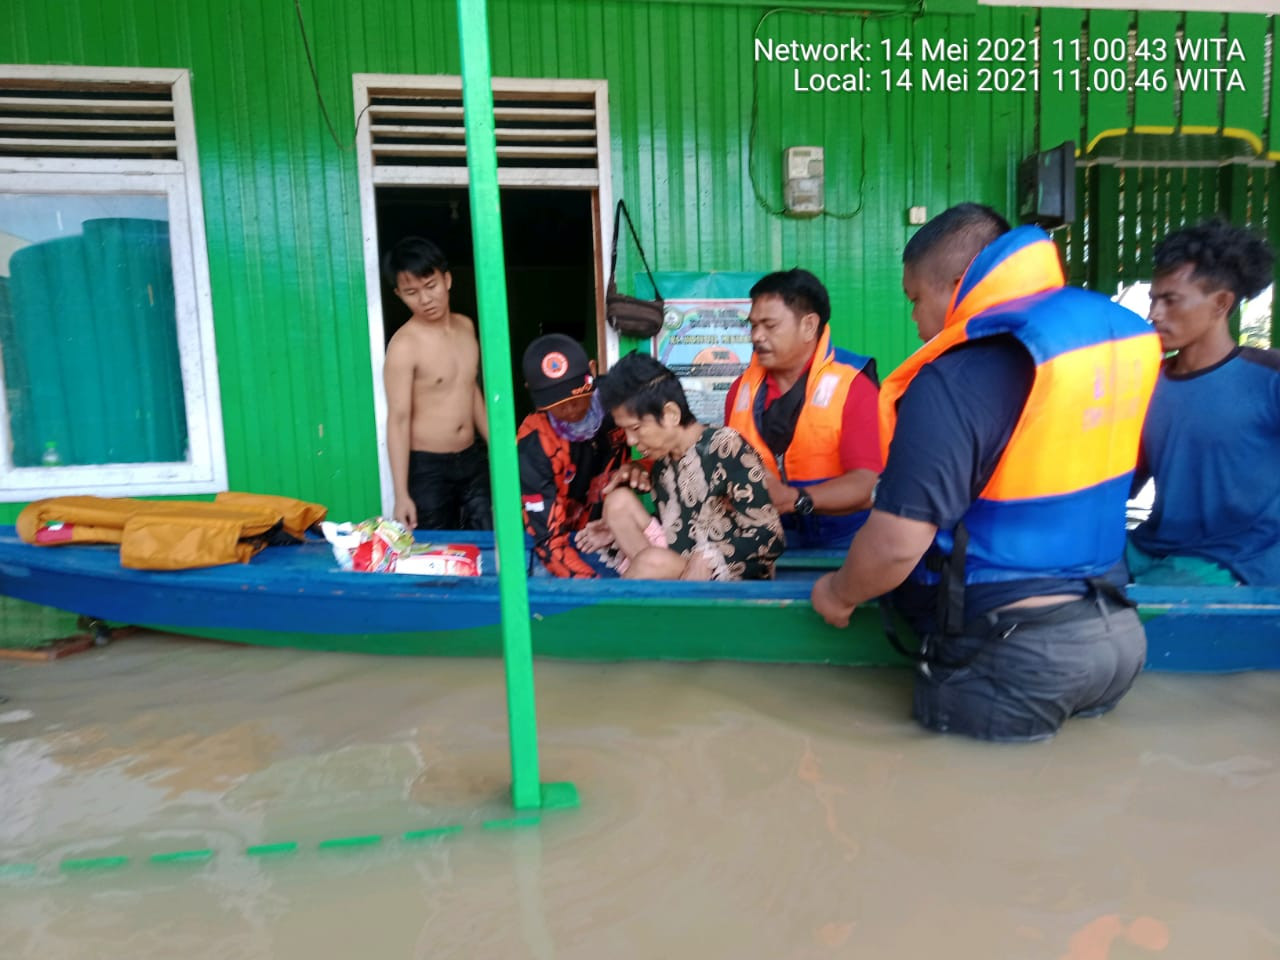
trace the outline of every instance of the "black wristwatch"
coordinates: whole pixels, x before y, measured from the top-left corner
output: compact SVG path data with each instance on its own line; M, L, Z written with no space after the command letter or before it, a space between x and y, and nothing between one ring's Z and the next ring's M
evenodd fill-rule
M814 512L814 503L808 492L803 489L799 489L796 495L793 508L795 513L802 516L808 516Z

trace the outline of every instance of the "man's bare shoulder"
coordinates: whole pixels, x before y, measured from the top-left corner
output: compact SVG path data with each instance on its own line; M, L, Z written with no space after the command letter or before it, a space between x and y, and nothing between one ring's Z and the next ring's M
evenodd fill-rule
M387 352L398 349L405 349L422 338L423 332L420 326L411 319L397 329L388 342Z
M450 313L450 325L454 328L453 339L453 344L456 350L456 355L469 369L468 375L475 376L479 368L479 346L476 325L470 317L459 313Z
M457 334L468 336L474 340L477 336L477 326L472 318L464 314L455 312L451 312L450 317L450 326Z
M414 330L406 323L396 330L388 342L386 347L384 363L388 366L397 365L413 365L414 355L418 350L418 339Z
M424 323L412 318L399 327L388 342L386 353L387 357L398 356L419 356L427 351L438 350L442 342L457 336L454 330L455 325L451 316L448 325L443 324L435 325Z

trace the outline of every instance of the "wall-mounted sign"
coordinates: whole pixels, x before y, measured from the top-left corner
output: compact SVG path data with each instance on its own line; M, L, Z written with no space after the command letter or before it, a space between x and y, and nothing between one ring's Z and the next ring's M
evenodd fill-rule
M748 319L751 287L764 274L729 272L658 272L655 277L665 299L664 325L656 338L656 357L680 378L692 410L701 422L719 426L723 424L725 396L734 379L747 368L752 352Z

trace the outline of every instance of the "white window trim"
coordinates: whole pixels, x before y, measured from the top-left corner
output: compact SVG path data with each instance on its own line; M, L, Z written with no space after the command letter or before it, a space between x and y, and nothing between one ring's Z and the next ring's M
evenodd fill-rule
M0 157L0 191L18 193L167 194L181 374L186 408L189 456L187 462L14 468L11 460L5 391L0 391L0 502L18 502L65 493L89 493L105 496L179 495L218 492L227 489L227 468L200 177L188 72L184 70L29 66L1 66L0 75L7 79L35 78L74 81L161 82L171 86L179 160L98 159L38 157Z
M370 126L367 111L372 91L393 87L416 90L461 90L460 75L356 74L352 75L355 109L358 119L356 142L370 350L382 510L388 516L394 507L394 489L389 464L386 433L387 407L383 378L385 351L382 287L378 254L375 186L402 185L468 187L470 175L466 168L443 166L386 167L375 177ZM594 200L594 221L597 225L596 248L597 326L603 333L601 344L605 368L615 362L621 349L617 332L604 321L604 294L609 268L609 242L613 230L612 168L608 114L608 85L606 80L544 79L493 77L493 90L501 93L561 91L593 94L596 119L597 170L585 170L569 184L554 171L541 171L536 168L498 169L499 187L590 190Z

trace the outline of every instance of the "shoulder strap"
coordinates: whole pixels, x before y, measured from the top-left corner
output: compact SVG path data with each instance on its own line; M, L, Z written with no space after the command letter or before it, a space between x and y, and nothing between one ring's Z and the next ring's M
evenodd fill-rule
M611 259L608 286L610 291L616 291L616 265L619 233L622 217L626 220L628 227L657 299L663 299L647 261L644 250L623 199L619 199L616 206L611 247Z
M939 632L944 635L958 636L963 632L965 625L964 601L965 597L965 570L969 533L962 520L954 528L952 552L945 560L942 568L938 594L936 615Z
M919 652L906 649L898 636L892 613L890 595L886 594L879 601L883 629L890 643L897 652L927 667L933 665L955 668L966 666L981 652L981 646L963 661L953 662L942 658L929 650L947 636L959 636L964 630L965 560L969 538L967 529L961 521L953 531L953 549L950 556L936 559L937 563L930 563L929 569L940 574L936 598L937 636L926 636Z

